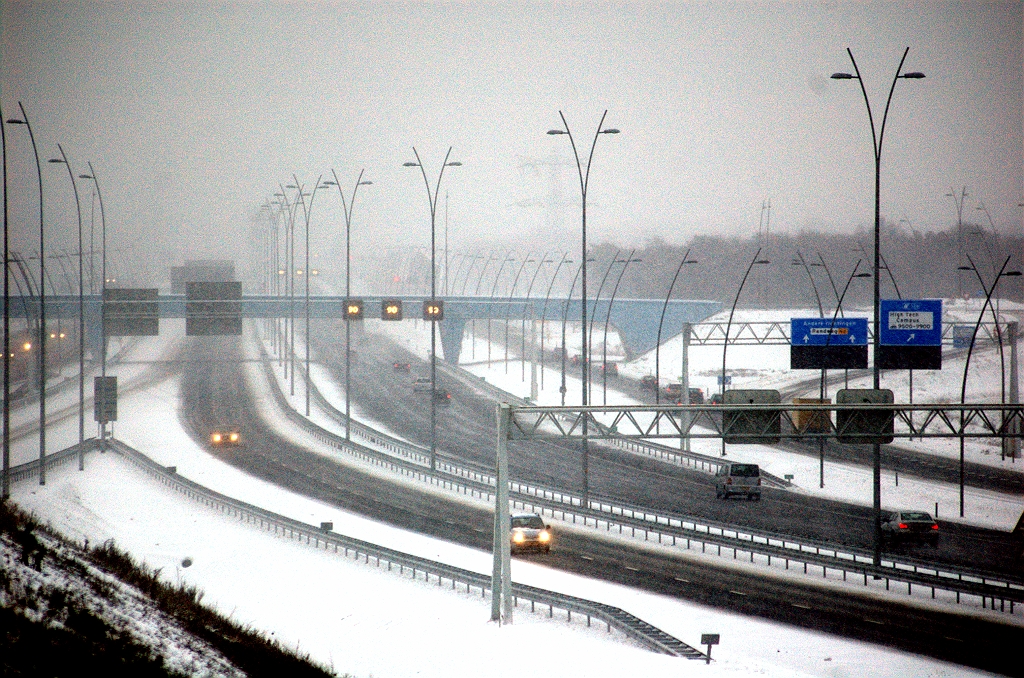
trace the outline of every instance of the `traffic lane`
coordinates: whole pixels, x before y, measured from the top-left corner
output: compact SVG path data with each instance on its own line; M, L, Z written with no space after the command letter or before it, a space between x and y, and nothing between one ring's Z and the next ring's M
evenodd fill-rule
M871 508L765 488L761 503L714 500L714 478L707 474L592 444L588 458L590 491L596 495L672 513L679 513L817 541L867 549L874 548L874 517ZM387 350L387 342L376 342L382 358L360 361L359 370L371 365L356 381L366 390L359 393L380 410L380 418L403 435L422 444L428 444L429 406L411 392L411 379L400 383L383 365L395 357L416 364L415 357L398 349ZM989 530L945 525L938 549L917 550L909 545L886 548L953 566L983 567L994 571L1017 574L1019 565L1019 548L1010 535ZM452 384L454 404L438 418L440 448L492 468L496 443L494 418L484 416L485 407L463 407L471 402L495 404L457 384ZM547 447L524 441L510 444L510 467L514 479L562 489L578 494L583 493L582 454L578 443L568 441ZM392 384L392 390L377 385L373 383Z
M1010 648L1019 646L1024 638L1024 629L977 615L968 615L911 606L892 595L877 596L840 586L826 588L715 564L713 560L679 557L665 551L631 547L628 543L593 536L574 530L559 531L556 524L552 551L548 554L524 555L519 557L562 570L724 610L881 645L984 670L1011 675L1024 675L1024 670Z
M555 547L549 556L525 555L514 556L581 574L734 611L883 644L989 670L1002 670L1004 666L992 660L995 649L1013 647L1020 641L1018 628L1010 638L1000 625L973 628L982 622L967 617L914 610L888 598L876 601L845 592L825 591L808 585L772 581L762 575L738 572L707 561L697 562L650 551L640 546L561 528L555 525ZM252 399L237 388L245 383L230 375L239 366L234 363L201 375L194 372L183 390L186 415L197 415L214 406L211 397L229 406L252 438L248 449L225 452L227 460L250 473L329 504L414 531L483 550L490 550L494 520L490 511L437 497L366 475L284 441L258 419ZM954 642L983 651L961 653ZM203 382L223 385L214 389L196 387Z

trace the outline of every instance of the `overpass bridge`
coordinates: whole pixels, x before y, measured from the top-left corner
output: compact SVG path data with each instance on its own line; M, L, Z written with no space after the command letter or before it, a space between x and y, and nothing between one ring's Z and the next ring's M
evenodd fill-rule
M721 302L706 300L670 300L666 308L664 300L617 298L612 306L609 299L587 300L588 321L594 322L596 330L607 322L619 331L628 357L633 357L656 347L659 324L664 307L663 339L680 332L683 323L698 323L721 309ZM444 318L437 323L446 362L458 364L465 325L474 320L533 321L578 322L581 315L581 301L577 299L549 298L456 296L444 298ZM307 310L305 296L242 295L241 304L242 318L304 318ZM354 322L379 321L381 305L384 300L398 300L402 302L405 320L422 318L422 304L430 298L424 295L367 295L358 297L364 304L364 320ZM78 322L79 297L75 295L46 296L47 323ZM87 342L96 351L100 349L102 301L100 295L87 295L83 298ZM311 295L309 299L309 316L313 319L346 318L346 297ZM156 305L159 318L186 318L186 297L180 294L157 295ZM10 306L11 318L36 318L39 314L37 298L12 297Z

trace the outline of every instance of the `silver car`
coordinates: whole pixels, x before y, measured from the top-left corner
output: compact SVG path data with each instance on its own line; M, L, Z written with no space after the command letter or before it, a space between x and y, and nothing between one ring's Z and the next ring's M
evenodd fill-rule
M514 513L510 516L511 520L510 544L512 552L531 550L538 550L546 553L550 551L552 538L551 529L543 521L540 515L535 513Z

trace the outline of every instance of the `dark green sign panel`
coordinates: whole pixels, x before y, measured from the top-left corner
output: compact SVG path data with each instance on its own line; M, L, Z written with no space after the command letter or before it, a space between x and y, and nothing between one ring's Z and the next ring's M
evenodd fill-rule
M188 282L186 286L186 336L237 336L242 334L241 282Z
M102 320L104 336L158 336L159 321L158 304L158 289L107 288L103 290Z

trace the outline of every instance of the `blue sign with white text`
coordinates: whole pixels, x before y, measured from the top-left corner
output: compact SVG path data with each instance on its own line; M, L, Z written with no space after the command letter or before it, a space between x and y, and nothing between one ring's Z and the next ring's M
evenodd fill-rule
M867 345L867 318L791 318L791 346L836 346Z
M879 344L889 346L942 346L942 302L939 298L929 300L881 300L879 308Z

